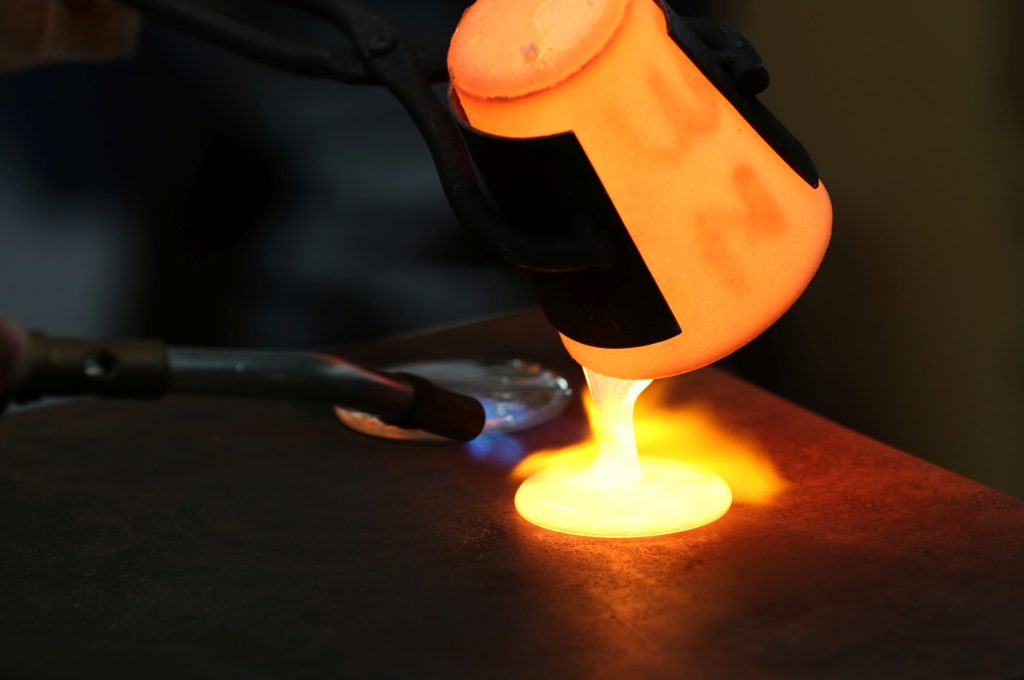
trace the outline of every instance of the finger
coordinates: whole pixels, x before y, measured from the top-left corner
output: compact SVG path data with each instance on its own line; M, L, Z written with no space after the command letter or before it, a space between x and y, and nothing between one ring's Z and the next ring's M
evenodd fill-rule
M0 399L5 392L10 391L27 376L29 369L29 340L27 334L22 328L5 317L0 316Z
M135 11L113 0L19 0L14 2L3 0L0 4L0 70L20 68L51 61L83 59L111 59L129 54L132 50L138 30L138 16Z

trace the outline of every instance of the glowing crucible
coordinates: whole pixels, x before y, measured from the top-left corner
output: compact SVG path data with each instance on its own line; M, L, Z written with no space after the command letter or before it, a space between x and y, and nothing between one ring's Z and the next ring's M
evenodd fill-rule
M700 368L733 352L774 323L802 293L821 262L831 234L831 203L812 161L800 144L749 91L741 90L711 48L661 0L478 0L464 15L451 42L449 57L454 112L474 133L505 144L510 155L570 134L587 161L568 174L595 175L606 195L597 201L567 180L518 192L518 206L573 204L579 213L570 217L580 224L600 224L603 232L636 249L643 265L633 269L623 247L614 268L562 275L546 272L534 278L541 303L574 360L605 375L633 379L668 377ZM507 167L483 173L492 189L510 190L519 186L518 174ZM587 211L607 201L614 205L615 219ZM523 228L552 230L545 213Z

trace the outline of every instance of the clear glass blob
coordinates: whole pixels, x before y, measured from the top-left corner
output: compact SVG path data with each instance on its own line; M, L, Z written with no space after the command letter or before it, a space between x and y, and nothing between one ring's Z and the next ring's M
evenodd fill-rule
M535 362L519 359L497 360L473 359L454 359L416 362L387 367L386 371L407 373L419 376L441 387L476 398L483 404L487 418L484 433L489 434L511 433L533 428L560 415L571 401L573 390L565 378ZM409 430L390 425L371 415L338 407L336 411L340 420L353 430L373 436L389 439L409 441L447 441L443 437L418 430Z

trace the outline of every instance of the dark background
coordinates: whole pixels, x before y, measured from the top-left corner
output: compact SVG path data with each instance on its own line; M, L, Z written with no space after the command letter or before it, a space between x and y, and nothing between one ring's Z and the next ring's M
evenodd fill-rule
M149 22L134 60L112 64L53 66L0 76L0 311L35 327L62 334L158 336L177 343L295 347L325 345L453 323L526 307L535 302L524 276L494 260L451 216L420 135L386 92L282 76ZM1024 8L1011 0L983 2L822 3L733 1L725 3L674 2L680 12L728 19L755 41L774 76L764 100L810 149L832 194L836 214L834 242L819 276L793 310L763 337L727 361L729 368L840 422L1001 489L1024 497L1024 362L1021 201L1022 86L1013 32L1024 19ZM448 40L466 1L366 0L411 39L441 46ZM332 30L251 2L235 2L235 10L283 31L318 41L339 40Z

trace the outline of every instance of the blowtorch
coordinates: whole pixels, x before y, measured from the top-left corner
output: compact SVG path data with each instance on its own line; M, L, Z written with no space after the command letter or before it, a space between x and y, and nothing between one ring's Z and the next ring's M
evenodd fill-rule
M734 351L772 324L798 298L820 264L830 236L832 206L812 160L798 141L756 98L770 81L762 59L744 36L725 24L678 16L664 0L479 0L464 13L447 53L403 42L389 24L353 0L265 0L313 14L346 33L353 47L315 47L267 32L193 0L122 0L187 32L259 62L297 75L389 88L424 135L452 211L508 264L530 271L541 305L571 355L583 366L604 375L637 380L670 376L697 369ZM140 390L113 390L137 356L150 383L128 384L153 393L155 385L181 392L329 399L379 415L395 424L419 427L460 439L470 439L482 429L482 411L411 376L389 376L324 356L174 349L130 344L51 341L38 334L32 341L38 357L26 389L37 394L90 392L139 396ZM447 103L438 98L431 85L450 80ZM416 395L432 407L418 409Z
M375 415L385 423L403 428L418 429L453 440L468 441L482 433L486 418L484 406L474 398L449 391L413 374L375 370L327 353L181 347L169 347L157 341L54 338L35 332L27 334L28 356L26 375L15 387L14 401L24 403L48 396L94 395L117 398L155 398L165 395L192 395L267 398L326 403ZM0 393L0 413L4 404Z

